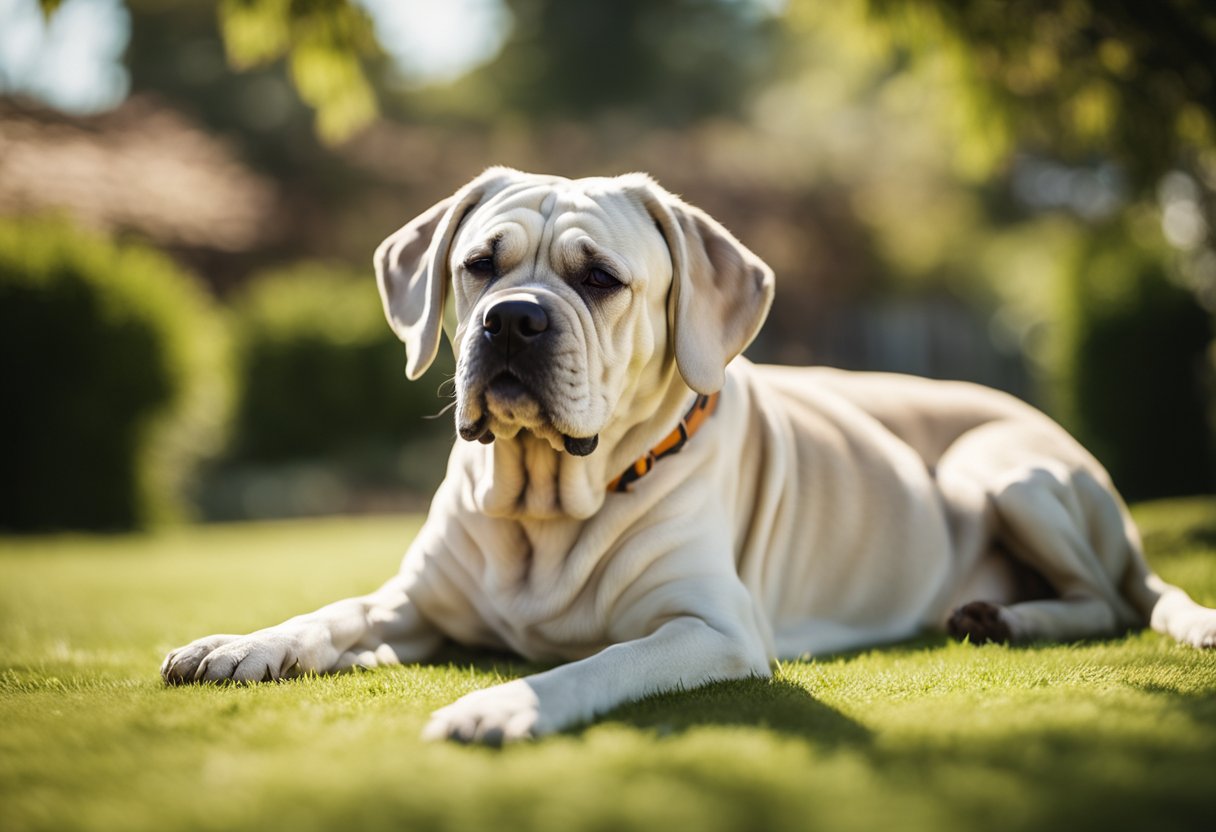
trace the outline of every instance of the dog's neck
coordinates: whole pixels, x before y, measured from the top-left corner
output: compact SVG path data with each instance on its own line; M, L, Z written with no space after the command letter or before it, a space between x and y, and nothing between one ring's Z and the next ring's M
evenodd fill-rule
M585 458L554 450L550 442L525 430L508 439L498 438L491 445L470 445L464 452L474 455L468 472L473 476L471 496L477 510L489 516L521 520L585 520L599 511L608 495L606 485L675 428L695 395L673 369L665 373L667 383L650 388L659 391L648 396L632 395L618 405L618 412L629 416L617 418L600 434L599 448Z

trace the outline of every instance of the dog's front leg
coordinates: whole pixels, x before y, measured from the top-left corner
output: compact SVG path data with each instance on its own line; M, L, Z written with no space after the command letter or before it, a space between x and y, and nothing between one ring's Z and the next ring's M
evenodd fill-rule
M450 739L493 744L545 735L588 720L619 705L653 693L700 686L711 681L770 674L768 650L748 618L726 619L684 615L667 620L646 637L614 645L588 658L515 681L476 691L435 712L423 735L428 740Z
M422 660L432 653L442 638L409 601L407 579L399 575L370 595L342 600L275 626L246 635L218 635L201 638L167 654L160 671L166 683L238 681L268 681L310 672L320 673Z

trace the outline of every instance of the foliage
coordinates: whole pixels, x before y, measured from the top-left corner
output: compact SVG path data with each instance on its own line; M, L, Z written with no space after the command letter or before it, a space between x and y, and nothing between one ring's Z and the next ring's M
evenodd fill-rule
M360 62L360 56L378 54L367 13L347 0L222 0L219 10L222 31L230 63L239 71L287 57L293 82L301 98L317 111L317 131L325 141L341 141L369 123L377 113L376 99Z
M1170 168L1216 146L1216 8L1199 0L1165 0L1151 4L1089 0L1015 0L1011 2L927 0L867 0L874 20L882 24L895 43L931 60L943 57L952 67L969 108L970 136L991 162L1001 162L1016 145L1060 154L1077 159L1096 152L1119 161L1139 188L1149 188Z
M0 410L0 431L6 445L0 527L19 530L54 529L127 529L181 514L180 498L196 462L216 448L223 434L229 397L229 382L220 321L210 301L198 286L164 257L142 247L115 244L52 221L23 220L0 223L0 375L5 381L7 406Z
M783 663L772 681L740 681L651 698L563 736L498 752L418 741L428 713L465 693L534 669L499 656L453 652L438 664L241 687L161 688L156 668L165 650L206 632L245 632L347 595L369 590L391 573L417 521L373 519L194 528L169 535L96 539L64 538L0 542L0 823L6 831L116 829L369 829L707 830L1017 830L1204 829L1216 808L1216 658L1149 632L1079 645L969 646L934 639L853 655ZM1136 510L1157 570L1209 604L1216 602L1216 517L1210 500L1153 504Z
M357 448L396 447L409 439L451 431L449 420L424 421L423 417L436 414L442 407L435 390L451 364L441 359L424 379L411 383L404 378L404 349L386 323L370 269L365 276L315 262L289 266L257 277L232 308L240 387L232 456L251 461L278 461L338 454Z
M951 67L953 87L964 93L968 129L967 158L989 168L1005 160L1017 145L1078 158L1097 152L1120 161L1138 185L1146 187L1173 165L1216 147L1216 12L1197 0L1167 0L1158 4L1038 0L946 2L942 0L866 0L871 26L886 33L888 45ZM626 0L609 4L591 0L507 0L516 21L502 54L461 88L470 103L531 116L633 112L658 124L683 123L708 115L737 111L761 82L772 79L784 44L777 21L759 3L724 0ZM362 63L382 57L365 11L347 0L223 0L218 10L230 64L242 70L287 58L298 94L317 111L317 130L330 141L343 140L371 121L378 106ZM797 20L807 2L794 3L789 16Z
M349 0L221 0L218 16L228 65L240 72L266 68L286 58L292 85L301 99L316 111L316 127L322 139L334 145L351 137L376 119L380 99L408 113L418 107L475 121L495 120L512 113L531 117L576 117L629 114L659 124L680 124L725 112L740 113L748 97L779 63L779 27L775 18L752 0L617 0L504 0L516 20L502 52L474 76L442 89L403 94L394 80L365 9ZM128 0L140 13L139 18L175 16L181 22L199 10L147 0ZM136 79L138 83L174 86L173 73L157 78Z
M1168 279L1161 250L1137 242L1133 230L1119 222L1085 238L1061 278L1058 384L1060 417L1104 463L1125 495L1133 499L1212 491L1215 448L1206 408L1212 380L1205 352L1213 336L1211 317L1196 303L1193 294Z
M779 44L777 22L755 3L730 0L618 0L609 4L596 0L507 0L516 22L502 52L470 81L490 90L500 109L535 117L559 116L579 118L628 114L658 125L677 125L724 113L740 113L749 95L775 67L774 48Z
M205 262L216 285L232 286L266 263L307 257L361 259L389 228L490 163L576 175L646 168L722 220L778 269L780 299L753 354L760 359L867 366L877 342L920 363L907 369L942 375L942 355L976 357L975 366L1000 366L978 337L976 349L958 346L959 325L903 326L881 308L917 304L917 296L948 293L969 307L953 319L999 335L1012 367L1023 352L1039 360L1041 333L1055 326L1077 350L1085 345L1066 297L1051 281L1090 225L1129 210L1182 215L1187 263L1161 249L1163 294L1185 273L1197 297L1216 298L1212 130L1212 10L1194 0L1166 0L1156 5L1095 2L894 0L836 3L754 0L503 0L514 20L503 50L488 65L455 83L420 90L402 85L373 40L363 6L332 0L227 0L219 8L203 0L131 0L133 37L126 55L135 94L153 92L239 145L240 155L279 184L281 234L272 247ZM341 90L370 83L390 117L337 148L317 145L295 64L297 50L339 110L364 98ZM1175 165L1187 169L1199 195L1182 207L1153 203L1155 178ZM1110 441L1145 445L1099 423L1128 415L1110 408L1089 411L1087 431L1111 460ZM1097 364L1101 355L1062 357L1043 362L1051 387ZM1025 392L1023 377L986 371L984 380ZM332 447L319 430L294 447ZM931 350L926 328L954 347ZM1053 176L1037 176L1033 166L1054 166ZM412 391L430 397L437 380ZM1076 395L1058 399L1076 412Z

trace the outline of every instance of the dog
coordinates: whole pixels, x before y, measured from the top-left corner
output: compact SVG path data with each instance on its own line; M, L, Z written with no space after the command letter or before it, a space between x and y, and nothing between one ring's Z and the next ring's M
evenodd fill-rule
M1068 640L1110 635L1144 624L1195 647L1216 647L1216 615L1149 571L1130 515L1102 466L1057 424L1014 397L980 386L895 375L754 365L740 356L765 320L774 292L773 271L717 222L641 174L574 180L492 168L385 239L374 258L387 321L406 347L406 375L415 380L431 365L446 329L457 358L455 420L459 438L426 520L395 577L370 595L344 600L252 634L207 636L169 653L161 668L165 682L243 682L424 661L445 641L510 650L553 669L471 693L432 714L423 736L489 744L542 736L586 721L644 695L726 679L769 676L771 661L886 644L932 629L977 642Z

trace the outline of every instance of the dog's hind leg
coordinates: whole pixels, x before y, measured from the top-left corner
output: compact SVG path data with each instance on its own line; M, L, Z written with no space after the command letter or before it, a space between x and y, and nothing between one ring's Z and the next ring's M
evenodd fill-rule
M1216 611L1195 603L1183 590L1167 583L1151 571L1143 557L1139 537L1125 507L1116 495L1086 470L1075 470L1065 477L1060 470L1035 469L1029 477L1004 489L996 500L998 512L1027 562L1042 572L1060 594L1060 600L1013 604L1009 610L1014 638L1074 638L1115 632L1120 628L1147 623L1155 630L1195 647L1216 647Z
M1216 611L1197 605L1183 590L1168 584L1152 573L1144 559L1138 535L1126 509L1112 489L1084 467L1048 463L1029 468L998 489L991 497L996 512L998 536L1015 558L1043 576L1058 598L1019 601L1007 605L967 604L954 613L951 629L957 635L968 634L970 622L979 621L980 632L998 622L1006 628L1008 641L1066 640L1115 634L1124 629L1150 624L1154 629L1195 647L1216 647Z
M1147 624L1147 617L1126 598L1121 586L1129 573L1148 574L1133 538L1129 536L1120 505L1108 489L1104 488L1088 471L1061 464L1038 464L1014 477L991 496L997 518L997 535L1016 559L1042 576L1058 598L1018 601L1005 608L1002 615L1013 641L1066 640L1116 634L1122 629Z
M944 499L962 517L982 517L982 536L989 540L987 552L969 569L978 574L994 573L996 592L968 593L985 583L971 576L955 594L945 625L954 636L979 641L1066 640L1115 634L1124 629L1148 624L1189 644L1208 647L1216 637L1216 613L1194 604L1182 591L1163 582L1151 572L1142 555L1138 532L1100 465L1061 429L1047 423L999 422L982 426L961 437L941 459L937 472ZM1008 579L1009 563L1025 568L1043 579L1051 592L1027 592ZM959 538L960 550L975 551L976 542Z

